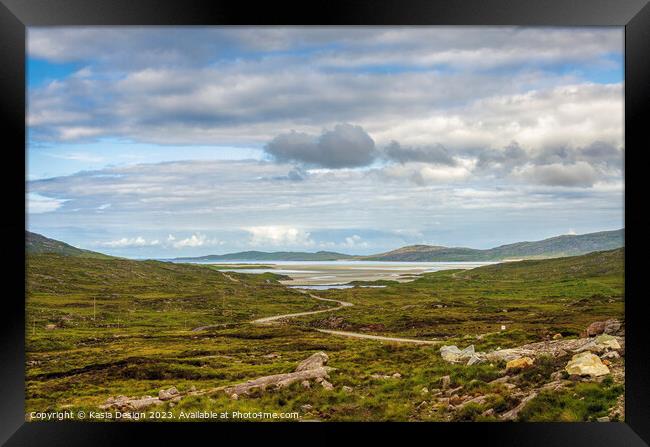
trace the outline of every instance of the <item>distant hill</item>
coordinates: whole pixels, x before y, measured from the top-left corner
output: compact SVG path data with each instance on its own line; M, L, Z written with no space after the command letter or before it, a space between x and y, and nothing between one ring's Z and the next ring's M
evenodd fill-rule
M332 261L348 259L354 259L354 256L334 252L322 251L313 253L305 252L271 252L249 251L241 252L220 255L210 255L198 257L188 257L174 258L173 261L192 262L208 262L231 261Z
M51 239L36 233L26 231L26 252L29 254L56 254L64 256L89 258L104 259L114 258L111 256L96 252L77 248L66 243Z
M421 262L432 261L495 261L511 259L551 258L573 256L599 251L611 250L624 246L624 229L599 232L580 235L564 235L533 242L520 242L483 250L460 247L449 247L422 245L414 245L375 255L360 257L356 259L376 261L417 261Z

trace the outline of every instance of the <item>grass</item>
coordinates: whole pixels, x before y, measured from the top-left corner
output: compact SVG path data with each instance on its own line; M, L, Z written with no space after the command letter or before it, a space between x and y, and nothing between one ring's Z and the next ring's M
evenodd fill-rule
M372 334L440 339L463 347L473 343L477 350L514 346L541 339L558 332L568 337L579 333L592 321L610 317L623 318L623 252L619 250L598 255L495 265L469 271L445 271L426 274L411 283L385 283L386 288L359 288L318 291L319 296L350 301L356 305L331 313L298 318L276 326L254 326L248 321L266 316L329 308L337 304L315 300L280 284L278 274L254 275L220 271L202 266L116 259L80 258L43 254L28 257L26 350L28 365L26 372L27 412L68 409L95 409L111 395L154 395L163 387L208 389L267 375L293 371L297 363L318 350L328 352L335 391L325 391L318 385L306 390L298 385L233 401L223 394L186 398L172 408L167 404L159 409L176 413L192 411L298 411L302 417L336 421L410 421L491 420L480 415L487 407L507 409L516 404L503 387L487 383L502 375L503 364L483 364L470 367L443 362L436 346L403 345L333 336L312 329L344 325L344 329ZM577 385L567 392L545 393L532 400L522 414L522 420L591 420L603 413L622 391L620 384L606 382ZM464 386L464 392L489 396L486 404L470 405L453 415L430 398L446 374L451 377L452 387ZM562 366L543 358L521 376L523 383L532 385L548 379L551 372ZM399 371L402 379L376 379L372 374L391 375ZM353 388L352 393L341 390L344 384ZM207 330L195 332L192 328L210 326ZM307 404L314 406L309 412L300 408Z

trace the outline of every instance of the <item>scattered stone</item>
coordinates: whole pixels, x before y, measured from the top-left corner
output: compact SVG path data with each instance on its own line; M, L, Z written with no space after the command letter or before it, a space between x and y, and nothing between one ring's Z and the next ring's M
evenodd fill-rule
M485 356L480 353L475 353L477 354L472 355L468 361L466 365L469 366L476 364L484 363L486 360Z
M399 379L403 376L399 373L394 373L391 377L397 379Z
M572 375L588 375L592 377L596 377L608 374L610 373L609 368L603 364L599 357L589 352L583 352L573 356L566 366L565 370Z
M300 362L295 371L297 372L315 369L320 368L326 365L329 359L326 353L322 352L317 352L301 362Z
M448 375L441 377L440 381L442 390L445 390L449 388L451 381L450 376Z
M45 327L46 330L52 330L56 329L56 325L54 324L47 324Z
M421 390L421 394L429 394L429 389L427 387L423 387Z
M177 391L176 387L172 387L166 390L160 390L158 394L158 399L162 400L160 401L165 401L170 400L174 397L179 394L178 389Z
M230 398L233 400L238 400L239 396L238 394L234 393L230 395Z
M610 421L609 417L599 417L595 420L598 422L610 422Z
M493 408L490 408L481 413L482 418L483 417L489 417L494 415L495 411Z
M522 357L521 358L515 359L507 362L506 367L506 371L507 373L515 371L518 371L529 368L533 365L534 361L531 357Z
M507 362L523 357L530 357L534 355L534 351L528 349L516 348L512 348L508 349L500 349L490 352L486 354L486 360L493 362L503 361Z
M275 353L270 353L268 354L262 356L262 357L270 359L277 358L281 357L280 356L279 354Z
M313 408L313 406L309 404L305 404L301 406L300 409L305 412L311 411Z
M331 383L326 380L322 380L320 383L322 387L326 390L331 391L335 388L334 387Z
M608 359L616 359L620 358L620 356L617 351L608 351L601 356L601 358Z
M311 387L311 385L309 381L307 380L305 380L301 382L301 386L305 389L310 389Z
M557 334L553 335L552 339L554 340L558 340L563 338L562 334L560 333L555 333Z
M349 386L343 386L342 389L344 392L349 393L353 391L353 388Z
M189 388L189 392L195 392L197 390L195 386L193 385Z

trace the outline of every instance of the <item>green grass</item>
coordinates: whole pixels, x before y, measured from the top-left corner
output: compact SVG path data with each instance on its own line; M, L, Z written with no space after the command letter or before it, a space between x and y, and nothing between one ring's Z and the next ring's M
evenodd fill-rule
M332 313L299 318L282 325L254 326L248 321L266 316L327 308L336 304L314 300L278 283L278 275L225 274L204 266L117 259L96 259L51 255L28 256L26 351L27 360L26 381L27 410L95 409L111 395L154 395L163 387L208 389L267 375L294 371L297 363L318 350L328 352L335 391L324 391L319 385L305 391L298 384L281 390L233 400L222 394L184 399L168 411L299 411L303 417L337 421L385 421L491 420L480 415L487 407L508 409L516 404L504 387L487 383L501 375L503 365L482 364L469 367L446 363L440 358L437 346L402 345L334 336L314 331L314 327L344 324L344 329L375 334L442 339L462 347L473 343L479 350L520 345L559 332L567 336L576 335L593 321L609 317L623 318L623 251L616 251L580 257L495 265L469 271L446 271L427 274L410 283L387 283L385 288L360 288L319 291L320 296L353 302L355 306ZM521 413L524 420L590 420L602 414L622 390L619 384L604 382L600 384L579 384L569 392L541 394ZM487 404L468 406L453 415L421 390L425 387L434 392L444 375L450 375L453 387L463 386L463 393L488 395ZM523 384L529 387L544 381L561 366L551 359L542 359L522 375ZM402 379L374 379L373 374L387 375L400 372ZM308 403L315 408L307 415L299 407ZM214 325L206 331L193 332L194 327ZM575 392L585 400L569 402ZM343 385L354 387L350 394L340 390Z

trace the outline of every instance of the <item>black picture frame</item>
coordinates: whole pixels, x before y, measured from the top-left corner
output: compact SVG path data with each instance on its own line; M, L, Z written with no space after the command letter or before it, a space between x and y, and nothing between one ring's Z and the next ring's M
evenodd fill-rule
M648 150L645 129L650 118L650 7L647 0L480 0L445 1L405 0L400 2L361 0L307 2L298 4L267 2L176 0L0 0L0 122L5 130L2 146L6 165L1 177L8 209L1 221L5 255L3 306L0 345L0 440L8 445L122 445L183 442L200 435L208 442L242 442L253 435L278 438L281 442L338 443L355 431L367 443L392 435L399 436L408 442L450 442L486 445L549 446L615 445L640 446L650 444L650 342L644 309L643 264L639 260L644 252L643 235L643 152ZM122 423L116 424L65 422L24 423L24 294L25 166L25 27L58 25L514 25L537 26L625 26L625 122L626 330L626 414L624 423L527 423L307 424Z

